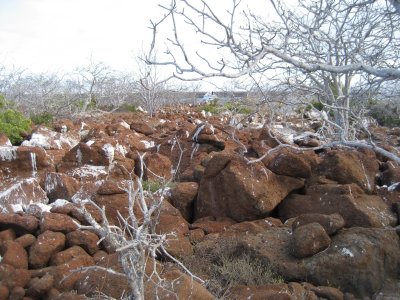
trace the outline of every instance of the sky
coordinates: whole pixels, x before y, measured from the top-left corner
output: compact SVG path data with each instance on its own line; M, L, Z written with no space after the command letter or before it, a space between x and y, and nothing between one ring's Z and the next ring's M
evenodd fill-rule
M123 70L129 70L136 65L135 58L138 52L146 46L151 38L150 19L162 15L161 9L157 6L160 0L148 0L144 1L130 0L0 0L0 64L11 65L26 68L33 72L66 72L88 64L90 57L97 61L102 61L114 69Z

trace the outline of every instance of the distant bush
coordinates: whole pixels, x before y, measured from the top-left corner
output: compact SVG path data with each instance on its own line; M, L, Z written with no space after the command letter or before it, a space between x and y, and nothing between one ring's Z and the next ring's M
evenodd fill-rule
M35 125L44 125L49 127L52 124L54 117L51 113L44 112L46 113L36 114L34 114L30 116L30 118Z
M129 112L136 112L138 111L137 106L136 106L132 104L130 104L126 103L122 105L118 110L118 111Z
M382 103L376 102L371 105L369 109L369 115L375 119L378 123L379 125L389 127L400 127L400 104Z
M232 112L235 113L245 114L249 114L253 111L243 103L239 101L231 101L226 103L222 105L219 103L218 99L216 99L203 104L201 108L205 111L214 114L218 114L222 112L227 110Z
M218 102L218 99L217 99L210 101L202 105L201 107L204 111L209 112L213 114L217 114L221 112L221 107Z
M31 120L25 117L21 112L11 109L7 109L0 112L0 132L4 133L10 140L12 144L16 144L21 143L23 139L22 134L31 132Z

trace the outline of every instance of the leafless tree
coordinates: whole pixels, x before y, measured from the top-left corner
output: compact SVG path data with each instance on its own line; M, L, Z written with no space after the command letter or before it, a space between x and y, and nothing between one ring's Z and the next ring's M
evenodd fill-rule
M96 107L97 97L102 96L102 87L104 83L108 78L111 71L110 67L102 62L96 61L91 57L87 66L76 69L76 79L78 83L80 90L80 94L84 97L81 111L86 112L88 107L92 106Z
M358 90L376 90L384 81L400 79L399 41L400 15L393 6L397 1L390 2L370 0L363 1L353 0L344 1L334 0L299 1L293 6L285 5L283 1L270 0L265 2L260 12L274 12L268 16L263 16L249 8L253 3L249 1L239 0L226 1L228 9L221 10L219 5L206 0L197 1L179 0L172 0L169 6L164 6L165 14L159 22L153 22L153 38L152 48L157 46L160 38L157 34L165 27L173 27L166 41L167 48L162 59L154 60L150 55L146 61L151 64L173 67L172 77L184 80L195 80L214 77L237 78L246 75L255 77L261 74L269 78L278 78L287 86L293 87L322 102L326 108L334 113L334 120L327 120L336 131L336 139L345 142L354 139L354 124L359 124L360 115L352 109L352 99ZM193 35L199 41L196 47L189 47L194 44ZM193 34L186 34L189 29Z
M137 57L137 73L139 78L137 84L137 92L139 93L141 101L140 102L143 106L150 114L152 116L156 113L157 109L166 101L167 95L169 89L167 85L167 81L160 71L160 68L155 65L147 64L142 54ZM151 55L152 60L156 59L157 55L155 51Z
M109 250L117 252L123 269L123 274L110 269L98 267L88 267L77 270L74 272L83 272L95 269L100 269L115 275L127 278L130 285L130 294L127 299L144 300L145 284L147 279L152 281L156 284L158 288L169 288L164 283L165 280L158 274L156 257L163 254L168 259L173 261L187 272L193 278L204 284L204 281L194 275L178 260L169 254L165 248L168 236L168 234L157 234L156 230L162 205L164 200L165 190L169 181L160 177L162 184L161 190L156 193L151 193L145 190L143 186L143 173L144 164L143 159L145 155L137 153L140 169L140 177L137 177L132 171L124 170L130 175L130 179L123 182L119 187L127 193L128 197L128 216L125 217L119 214L121 226L116 226L109 223L104 208L99 207L95 202L89 199L81 199L78 194L74 196L73 200L78 206L89 225L78 225L80 229L91 230L98 234L102 242ZM97 222L86 208L88 204L96 207L102 213L102 223ZM146 275L146 267L152 263L152 273ZM174 234L172 231L170 235Z

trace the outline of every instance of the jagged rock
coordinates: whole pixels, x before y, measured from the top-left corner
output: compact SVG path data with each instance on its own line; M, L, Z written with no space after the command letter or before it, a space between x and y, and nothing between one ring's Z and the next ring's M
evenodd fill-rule
M38 172L44 171L52 168L52 162L50 157L43 148L39 147L31 147L25 146L13 147L7 146L5 147L0 147L0 175L5 179L18 176L24 175L29 176L29 175L34 176Z
M379 227L392 226L396 224L397 218L391 210L380 197L371 195L364 194L360 187L354 184L341 185L333 184L327 184L323 185L315 185L307 188L305 195L295 194L290 195L279 205L279 214L282 220L285 220L305 214L311 213L328 214L339 213L345 221L345 227L359 226L364 227Z
M45 267L50 260L51 256L63 249L65 244L65 235L59 232L45 231L37 237L37 239L34 244L30 247L29 254L29 263L32 268L41 268Z
M80 186L78 181L72 177L62 173L49 172L46 176L45 181L44 188L50 201L53 201L59 199L71 200L72 196L79 190Z
M277 175L266 169L262 163L257 163L247 164L245 160L239 157L222 154L216 154L209 162L200 183L198 196L195 205L195 219L208 216L223 217L229 217L238 222L248 220L252 220L262 218L269 214L291 191L301 188L304 184L303 180L286 176Z
M294 230L291 243L291 251L294 256L298 258L303 258L311 256L318 253L323 250L329 247L331 241L328 235L323 227L318 223L310 223L298 227Z
M310 213L312 214L305 214L301 215L294 220L292 224L292 229L293 231L297 228L304 225L312 223L318 223L324 228L328 235L334 234L345 226L345 221L341 215L337 213L328 215L322 214Z
M348 184L355 183L368 193L374 192L375 184L376 177L379 171L379 165L377 160L375 154L370 152L364 153L353 150L344 151L332 150L325 153L319 166L320 173L330 179L336 181L341 184Z
M93 258L89 256L81 256L74 258L63 264L57 266L51 267L49 274L54 277L54 286L57 290L62 291L70 291L74 289L74 286L77 281L88 276L83 272L73 272L82 267L93 266L94 262Z
M10 213L15 212L19 212L23 211L23 207L32 203L40 203L47 204L49 200L44 190L40 186L38 180L34 178L30 178L26 179L22 179L16 183L12 183L6 186L3 185L3 192L0 193L0 209L4 213L8 212Z
M16 234L14 230L10 228L5 230L0 231L0 251L2 246L6 241L12 241L16 239Z
M38 126L32 133L30 139L22 142L22 146L36 147L40 147L46 150L58 150L63 149L68 150L72 148L78 144L80 139L78 133L68 132L67 131L63 132L56 132L49 129L43 126Z
M0 284L0 299L8 299L9 295L10 292L8 288L2 284Z
M179 182L172 187L170 192L171 194L170 198L171 204L179 210L184 218L189 221L193 218L194 202L197 195L199 185L195 182Z
M144 159L143 159L145 167L144 168L144 177L143 175L144 180L153 181L160 181L160 178L165 178L163 179L168 180L172 178L172 164L169 158L163 155L155 153L145 155ZM140 175L140 172L138 172L137 175Z

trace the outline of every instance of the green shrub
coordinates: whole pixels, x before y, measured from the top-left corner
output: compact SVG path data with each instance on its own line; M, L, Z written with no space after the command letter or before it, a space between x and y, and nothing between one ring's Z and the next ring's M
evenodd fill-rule
M143 189L152 193L154 193L163 188L164 187L172 187L173 184L171 183L167 183L160 181L143 181L142 183Z
M378 123L379 125L389 127L400 127L400 107L398 104L388 103L381 103L377 102L379 103L373 104L370 108L370 110L369 115L375 119Z
M234 102L227 102L224 106L224 110L228 110L237 113L244 114L248 114L252 113L252 110L248 107L246 107L243 103L236 101L232 101Z
M315 101L311 102L308 106L307 104L306 111L311 111L313 107L314 108L318 110L321 111L322 111L324 107L324 106L321 102L317 101Z
M0 110L2 110L12 108L14 107L14 103L11 101L7 101L4 96L0 94Z
M118 110L119 111L133 112L137 112L137 107L135 105L126 103L122 105Z
M217 114L221 112L222 109L218 102L218 99L217 99L210 101L202 105L201 107L204 111L209 112L213 114Z
M35 125L42 125L51 126L52 122L53 122L54 116L50 113L42 113L40 114L35 114L30 116L30 118Z
M10 140L12 144L16 144L21 143L23 139L22 134L31 132L31 120L26 118L21 112L11 109L7 109L0 112L0 132L4 133Z

